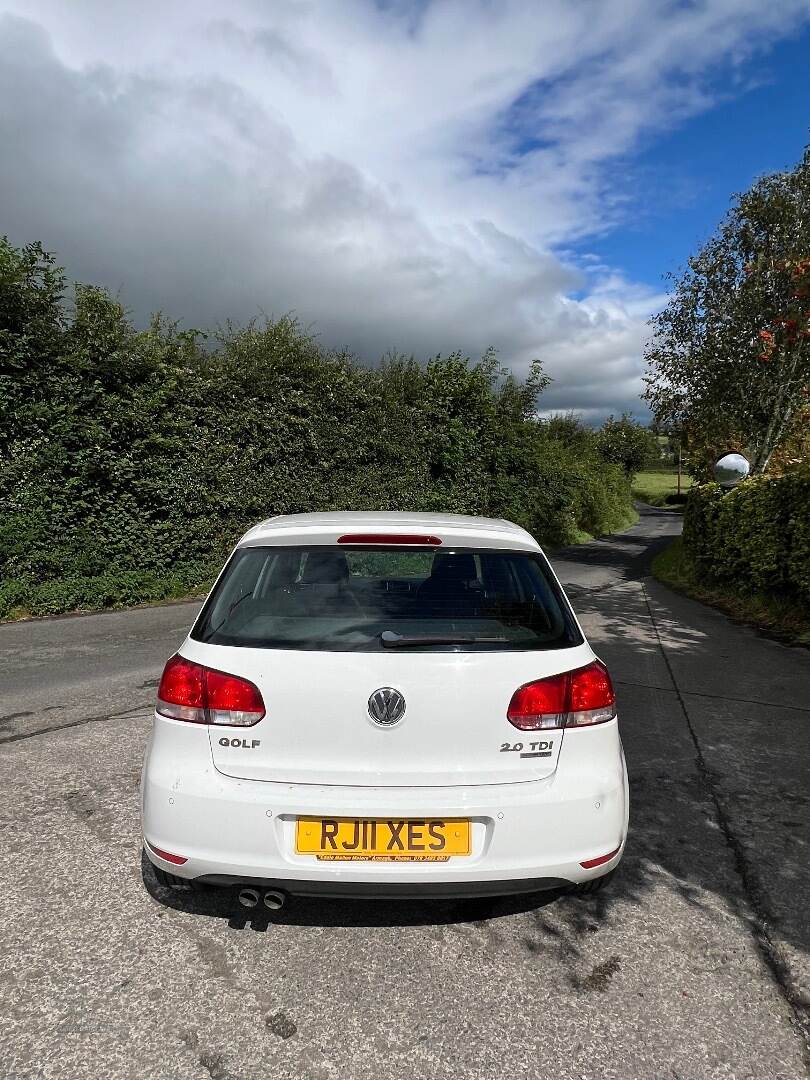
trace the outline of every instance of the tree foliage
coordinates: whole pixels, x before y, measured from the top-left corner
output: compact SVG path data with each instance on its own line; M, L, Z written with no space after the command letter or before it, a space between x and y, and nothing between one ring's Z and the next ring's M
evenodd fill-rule
M324 347L292 318L258 321L243 327L227 325L214 335L182 330L159 315L142 331L133 326L121 304L102 289L78 285L69 298L63 273L37 243L20 249L0 241L0 616L18 608L38 613L140 601L182 592L208 581L237 537L251 524L275 514L329 509L445 511L485 514L515 519L549 544L561 544L623 526L630 513L629 487L620 469L601 460L591 440L575 452L536 418L537 403L549 380L538 363L522 382L504 372L491 351L475 363L457 353L420 363L395 355L374 369Z
M807 424L810 393L810 146L794 170L763 177L737 199L722 225L679 277L668 305L653 320L655 332L647 353L646 397L658 421L686 429L696 474L706 473L715 454L726 449L745 449L752 454L753 472L765 471L776 448L796 438Z
M657 437L650 429L633 420L632 416L626 413L619 417L609 416L596 436L596 448L605 461L621 466L630 479L641 470L659 460L660 455Z

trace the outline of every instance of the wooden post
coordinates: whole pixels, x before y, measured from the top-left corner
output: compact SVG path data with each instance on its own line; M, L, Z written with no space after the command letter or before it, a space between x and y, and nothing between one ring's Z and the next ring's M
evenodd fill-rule
M677 493L679 497L681 494L681 441L679 436L678 451L678 463L677 486Z

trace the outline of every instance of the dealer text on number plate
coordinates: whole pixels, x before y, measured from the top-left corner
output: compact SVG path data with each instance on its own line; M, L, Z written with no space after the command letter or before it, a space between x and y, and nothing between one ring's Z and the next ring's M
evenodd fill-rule
M301 854L313 854L322 861L390 861L394 860L436 862L445 862L452 856L469 856L471 852L471 824L469 820L458 819L312 818L299 816L296 823L296 853Z

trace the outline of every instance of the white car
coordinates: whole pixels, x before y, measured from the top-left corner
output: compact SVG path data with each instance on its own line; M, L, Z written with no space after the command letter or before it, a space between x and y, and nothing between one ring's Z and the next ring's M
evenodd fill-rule
M161 884L183 890L199 884L237 886L242 904L279 908L288 894L401 898L496 895L560 888L589 892L605 884L622 857L628 825L627 776L610 676L588 643L537 541L508 521L445 514L333 513L275 517L246 532L224 567L187 639L164 669L142 776L142 815L145 849Z

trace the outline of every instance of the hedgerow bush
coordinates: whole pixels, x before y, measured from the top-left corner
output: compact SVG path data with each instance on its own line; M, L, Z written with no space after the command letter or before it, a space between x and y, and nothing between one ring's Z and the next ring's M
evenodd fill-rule
M731 584L734 588L791 595L810 602L810 465L806 464L778 477L758 476L750 478L731 491L725 492L715 483L692 488L687 501L684 522L684 545L698 572L713 581Z
M421 364L397 356L372 369L344 353L329 351L289 317L224 329L212 336L180 329L158 316L145 331L134 328L121 304L102 289L78 285L68 307L64 274L38 244L18 249L0 240L0 617L127 605L177 595L207 585L235 540L252 523L275 514L338 509L467 512L512 518L551 545L622 527L632 516L629 487L622 469L599 456L590 433L580 433L573 445L536 417L536 402L548 381L538 365L524 383L507 376L490 353L474 364L457 353Z
M17 612L32 615L51 615L76 610L89 611L132 606L148 602L183 597L203 588L215 575L219 567L176 567L165 575L128 570L89 577L73 575L37 583L32 580L14 580L0 585L0 611L7 615Z

